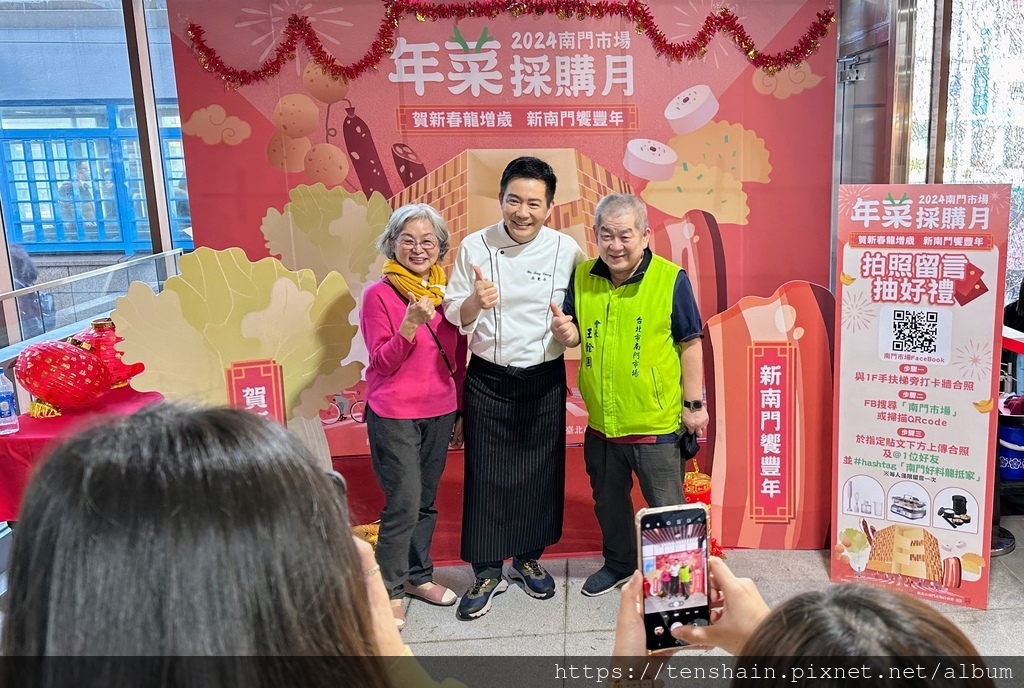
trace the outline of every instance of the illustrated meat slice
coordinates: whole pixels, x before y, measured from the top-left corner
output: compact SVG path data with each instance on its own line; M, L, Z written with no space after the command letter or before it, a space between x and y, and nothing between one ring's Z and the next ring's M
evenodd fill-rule
M405 188L407 188L426 175L427 172L424 164L412 148L406 144L402 143L394 143L391 148L394 163Z
M950 557L943 560L943 569L942 586L948 589L954 589L960 587L962 579L962 566L961 559L957 557Z

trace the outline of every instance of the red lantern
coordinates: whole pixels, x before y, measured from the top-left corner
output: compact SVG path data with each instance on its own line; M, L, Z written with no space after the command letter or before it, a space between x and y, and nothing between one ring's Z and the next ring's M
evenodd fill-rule
M115 344L124 340L115 333L115 325L110 317L92 319L90 327L74 335L74 339L91 345L108 370L111 381L111 388L125 387L130 379L144 370L144 366L141 362L129 365L122 362L123 353L115 348Z
M62 341L48 341L30 345L19 355L15 367L15 373L19 382L38 399L29 406L31 415L38 418L59 415L63 411L85 408L95 403L110 387L110 374L100 358L91 350L91 346L73 339Z
M684 496L686 502L691 503L700 502L709 505L711 504L711 476L701 472L697 463L696 459L693 459L694 466L694 470L685 473L683 482Z

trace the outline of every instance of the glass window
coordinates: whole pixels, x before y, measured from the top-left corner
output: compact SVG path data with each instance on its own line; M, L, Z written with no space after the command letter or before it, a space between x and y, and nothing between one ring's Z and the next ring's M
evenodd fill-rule
M107 118L108 114L104 106L84 105L64 105L60 106L46 105L38 106L4 107L0 109L0 123L4 129L66 129L105 128L108 122Z
M117 0L98 0L70 5L64 0L0 0L0 46L4 72L18 77L0 80L0 207L12 258L12 272L20 287L85 272L152 251L136 125L122 6ZM180 149L180 122L175 101L160 106L160 126L167 129L166 140L177 144L177 160L172 168L176 180L186 177ZM45 309L58 314L54 327L72 324L61 321L81 310L63 301L87 299L87 294L54 293L53 309ZM173 84L166 12L163 8L165 40L152 47L164 53L152 62L167 71L154 80ZM22 328L27 336L42 321L47 331L50 318Z
M1022 31L1019 0L954 0L951 19L950 56L950 84L947 108L946 158L943 179L947 183L1011 183L1011 211L1005 300L1016 300L1024 271L1024 138L1021 133L1024 114L1021 50Z
M933 68L934 6L926 1L918 4L915 17L914 38L914 73L913 80L908 180L911 183L922 183L926 180L931 112L931 92Z
M178 107L176 85L172 74L163 79L160 75L154 75L154 86L158 104L159 130L172 232L173 247L189 250L193 247L192 234L191 208L188 193L186 169L181 130L181 118ZM157 0L147 7L146 19L151 55L167 55L164 64L171 65L170 33L165 0Z

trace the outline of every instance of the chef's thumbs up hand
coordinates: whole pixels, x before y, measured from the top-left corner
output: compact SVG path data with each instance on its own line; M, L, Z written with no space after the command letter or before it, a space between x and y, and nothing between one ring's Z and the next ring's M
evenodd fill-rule
M498 298L498 289L492 281L484 279L480 266L473 266L474 274L474 296L478 301L481 309L491 309L497 304Z
M550 308L552 315L550 330L555 339L563 345L567 347L575 347L579 342L579 335L577 327L573 322L573 318L564 314L558 306L552 302Z

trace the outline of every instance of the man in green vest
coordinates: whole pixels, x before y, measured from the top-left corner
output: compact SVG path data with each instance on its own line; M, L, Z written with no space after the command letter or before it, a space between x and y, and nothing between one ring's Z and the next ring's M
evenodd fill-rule
M679 574L679 585L685 601L689 598L691 585L691 566L689 560L680 567Z
M577 383L590 415L584 443L584 455L603 538L604 566L588 578L581 592L587 596L600 596L623 584L637 567L637 546L630 493L635 472L648 505L656 507L683 503L681 462L678 442L682 427L702 435L709 420L702 401L703 385L702 323L687 275L679 266L650 252L646 205L638 196L614 193L602 199L594 212L599 257L578 264L570 281L562 310L552 303L551 333L568 348L583 345Z

